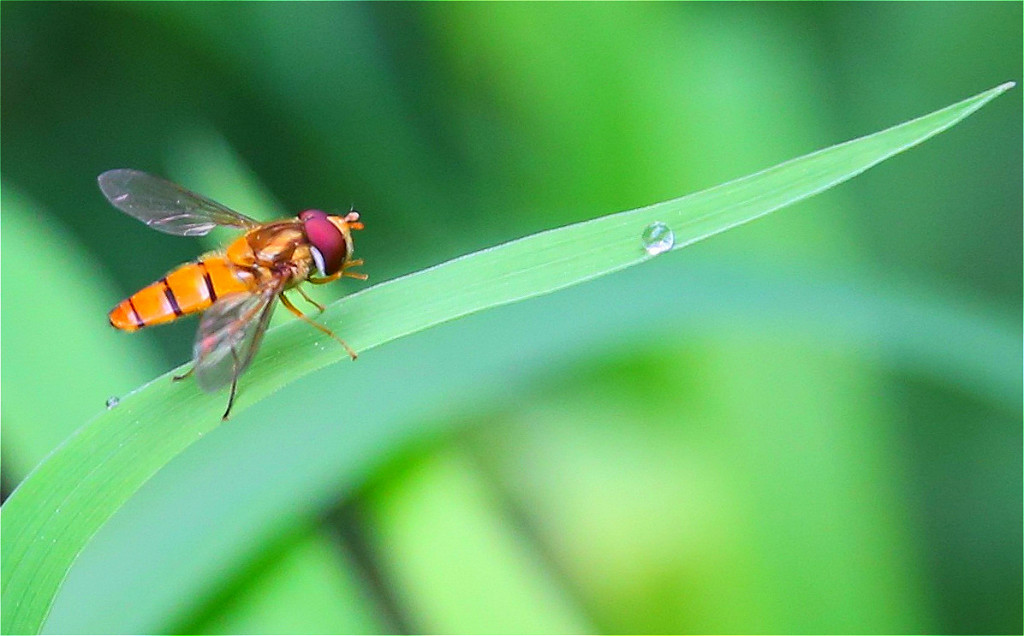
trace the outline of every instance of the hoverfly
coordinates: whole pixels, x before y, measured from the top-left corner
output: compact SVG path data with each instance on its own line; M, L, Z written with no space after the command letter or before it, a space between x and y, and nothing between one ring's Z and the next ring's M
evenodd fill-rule
M300 283L325 284L344 276L365 280L368 276L348 270L364 261L352 259L353 245L351 231L364 229L354 208L344 216L328 214L319 210L304 210L294 218L262 223L168 181L140 171L119 168L105 172L98 177L99 188L112 205L156 230L179 236L203 236L218 225L246 231L223 251L208 253L191 263L179 266L164 277L124 300L108 314L112 327L127 331L172 321L182 316L203 312L194 345L193 367L186 374L173 378L178 381L193 374L202 390L213 392L230 383L230 395L223 419L228 419L236 393L237 381L254 357L278 299L293 314L339 342L354 360L358 355L330 329L305 316L283 292L294 289L323 312L324 308L301 289Z

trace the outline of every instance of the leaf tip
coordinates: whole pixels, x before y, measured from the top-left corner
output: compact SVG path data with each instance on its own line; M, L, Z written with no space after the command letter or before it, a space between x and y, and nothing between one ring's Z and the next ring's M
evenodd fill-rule
M1011 89L1016 86L1016 82L1012 81L1007 81L996 88L1001 93Z

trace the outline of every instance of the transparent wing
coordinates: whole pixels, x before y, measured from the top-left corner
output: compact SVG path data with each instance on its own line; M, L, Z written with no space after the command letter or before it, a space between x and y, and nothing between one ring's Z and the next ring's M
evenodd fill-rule
M202 316L194 346L195 375L199 385L204 391L213 392L230 383L246 370L258 349L274 309L276 297L282 286L279 282L256 293L239 293L226 295L213 304Z
M259 222L173 183L137 170L117 169L102 173L98 178L99 187L111 204L127 214L162 232L184 236L198 236L205 235L216 226L227 226L247 229L257 226Z

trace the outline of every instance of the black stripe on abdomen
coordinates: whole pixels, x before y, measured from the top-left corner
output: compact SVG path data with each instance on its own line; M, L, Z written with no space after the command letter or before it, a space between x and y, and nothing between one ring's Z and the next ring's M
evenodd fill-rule
M200 266L203 272L203 278L208 292L208 296L211 302L212 303L216 301L217 297L211 277L207 268L203 261L198 261L196 265Z
M159 281L163 286L165 295L175 315L179 317L185 315L180 308L176 298L167 281L166 277Z
M137 327L141 328L145 326L145 323L142 319L140 314L134 304L132 297L128 297L127 301L132 312L133 318Z

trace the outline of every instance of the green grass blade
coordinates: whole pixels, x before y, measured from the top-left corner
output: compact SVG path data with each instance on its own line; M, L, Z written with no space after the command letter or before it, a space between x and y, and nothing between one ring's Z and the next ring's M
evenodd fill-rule
M928 291L926 286L894 291L891 279L841 267L831 271L761 260L729 265L709 251L680 263L669 257L539 299L485 312L394 342L359 361L357 377L338 373L343 367L327 367L285 388L164 467L91 540L61 588L43 631L47 633L165 633L238 579L246 579L248 566L299 520L315 520L354 495L364 503L366 481L386 461L406 467L409 448L443 440L463 427L475 428L491 414L515 411L517 403L573 369L588 368L599 360L683 340L694 345L737 333L770 333L773 342L790 343L807 351L822 349L883 366L879 372L946 386L1006 414L1021 410L1018 323L1014 316L971 306L961 295ZM358 389L345 395L343 405L319 398L325 389L354 383ZM167 528L163 520L174 518L186 504L190 518ZM433 376L423 370L436 362L445 372ZM608 312L608 298L630 299ZM566 315L579 316L571 325L564 324Z
M676 249L816 194L950 127L1011 87L1007 83L934 113L875 134L823 150L715 188L686 197L553 230L491 248L368 289L331 305L320 319L341 332L353 347L362 352L397 338L485 309L557 290L652 258L641 248L640 235L648 224L659 220L674 230ZM123 398L118 408L100 414L76 432L23 482L3 507L3 543L0 557L3 633L38 633L68 569L91 536L142 484L182 450L220 424L225 395L202 395L192 382L170 383L170 372ZM243 379L237 413L281 387L345 356L340 347L297 321L272 330L255 364Z

